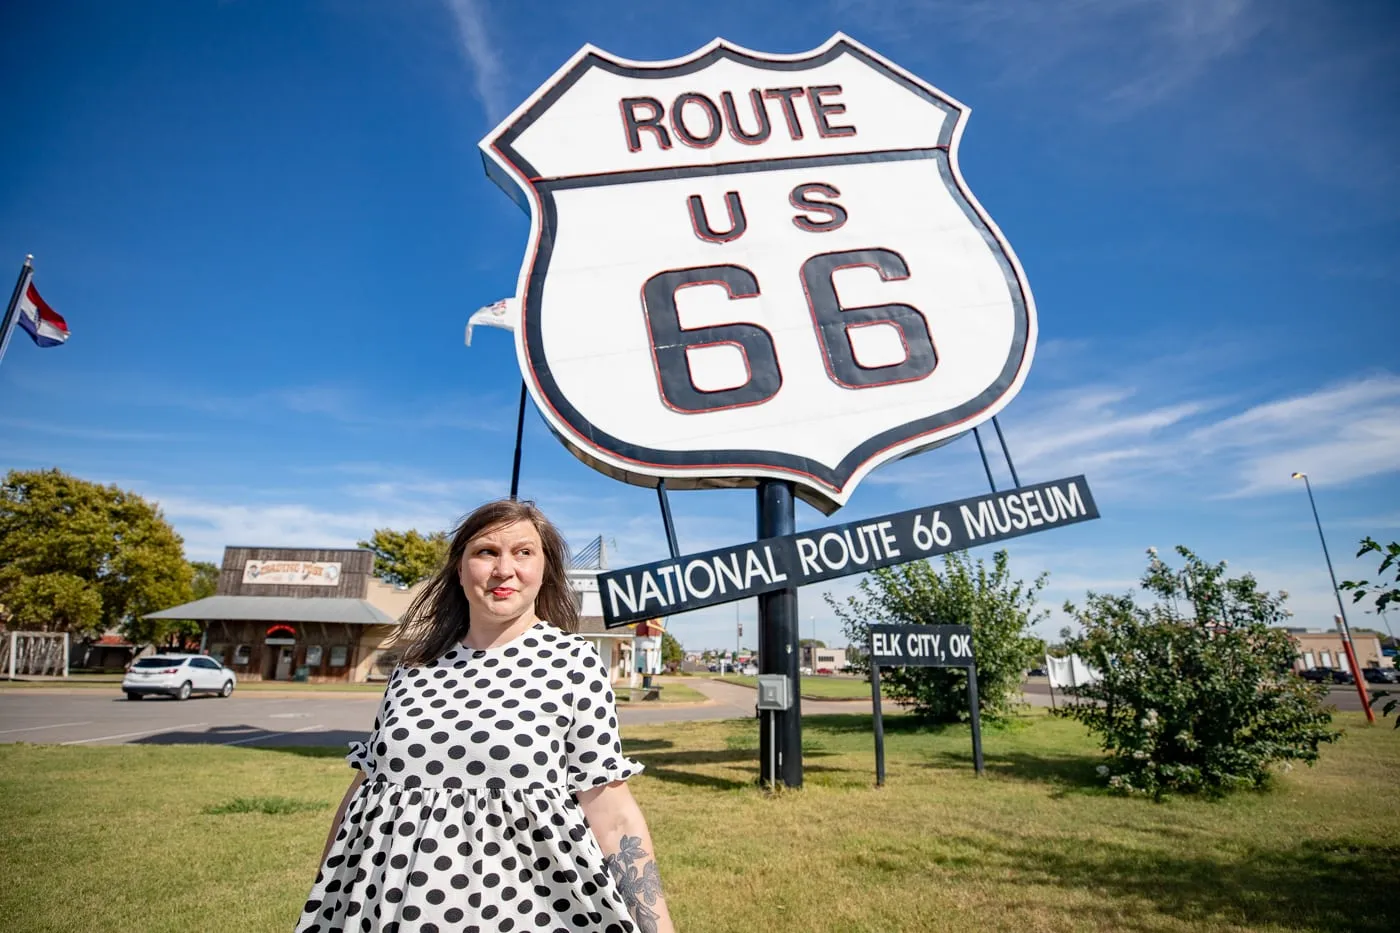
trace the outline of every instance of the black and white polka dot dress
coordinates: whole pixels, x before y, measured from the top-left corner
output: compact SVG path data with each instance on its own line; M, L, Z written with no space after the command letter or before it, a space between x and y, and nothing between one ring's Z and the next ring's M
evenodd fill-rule
M352 743L348 760L367 774L353 798L304 908L296 932L505 933L630 933L634 928L573 793L639 774L643 766L622 756L614 698L607 673L591 643L541 622L507 644L482 651L456 645L433 663L393 671L368 744Z

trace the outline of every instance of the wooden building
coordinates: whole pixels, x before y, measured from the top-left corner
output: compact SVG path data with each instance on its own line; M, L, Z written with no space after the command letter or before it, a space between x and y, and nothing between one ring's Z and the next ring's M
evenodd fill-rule
M313 682L362 682L386 677L397 658L387 656L385 643L409 603L409 593L373 578L373 555L369 550L226 547L215 596L150 614L147 618L187 619L204 623L204 649L246 680L307 680Z

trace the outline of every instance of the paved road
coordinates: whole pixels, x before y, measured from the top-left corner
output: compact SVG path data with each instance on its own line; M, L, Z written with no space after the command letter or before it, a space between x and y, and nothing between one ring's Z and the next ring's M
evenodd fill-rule
M68 690L15 690L0 692L0 742L28 742L52 744L213 744L233 746L340 746L365 736L373 721L379 698L373 694L303 695L275 695L246 691L227 699L197 698L184 702L162 699L129 702L117 692L88 688ZM625 706L619 711L624 726L705 720L754 718L755 691L749 688L695 677L684 682L710 697L704 704L685 705ZM869 701L804 701L803 714L868 713ZM1355 687L1333 687L1330 700L1341 709L1360 709ZM1026 700L1036 706L1049 706L1048 687L1033 681L1026 685ZM886 700L886 712L896 711Z
M373 721L379 700L376 694L284 695L245 691L228 698L196 697L182 703L160 697L128 702L115 687L110 691L94 688L12 690L0 692L0 742L28 742L52 744L202 744L270 746L342 746L352 740L364 738ZM755 691L724 684L700 685L715 698L701 704L622 707L620 714L624 725L752 717Z

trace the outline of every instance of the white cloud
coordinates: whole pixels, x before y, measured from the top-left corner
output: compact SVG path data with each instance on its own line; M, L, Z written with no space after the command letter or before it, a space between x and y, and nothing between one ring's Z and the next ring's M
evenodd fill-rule
M476 96L482 104L491 123L497 122L508 110L504 89L503 66L495 45L488 34L482 0L446 0L455 21L460 41L461 50L472 72Z
M1238 403L1219 396L1158 403L1145 393L1124 385L1092 385L1023 395L1002 420L1013 457L1022 476L1048 477L1087 473L1097 491L1111 491L1118 499L1152 502L1183 482L1207 496L1254 496L1285 491L1295 470L1308 472L1315 485L1340 485L1400 471L1400 374L1381 373L1238 409ZM947 479L958 466L951 457L911 459L875 473L870 483L924 488L935 479ZM999 458L993 434L983 431L995 469ZM1154 368L1147 362L1137 372Z
M1199 450L1199 456L1225 460L1231 467L1238 484L1228 492L1238 496L1280 491L1290 484L1293 470L1307 471L1314 485L1338 485L1400 470L1400 375L1385 373L1329 386L1310 393L1257 405L1239 414L1194 431L1184 445Z
M86 427L59 423L13 419L0 419L0 427L10 428L18 432L31 432L94 441L122 441L145 442L171 439L172 435L155 432Z
M1245 0L975 0L834 0L834 8L846 17L858 12L865 28L898 40L916 32L950 32L982 51L984 61L994 64L1001 80L1011 84L1040 83L1052 76L1102 113L1125 114L1159 103L1193 84L1220 61L1240 51L1268 25L1262 5Z

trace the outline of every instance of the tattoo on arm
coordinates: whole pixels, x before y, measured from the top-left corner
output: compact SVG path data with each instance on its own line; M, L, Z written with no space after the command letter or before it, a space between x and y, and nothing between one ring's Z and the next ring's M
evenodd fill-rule
M626 907L636 923L640 933L656 933L659 914L650 909L662 895L659 873L655 861L641 846L641 837L622 835L618 853L604 857L604 864L614 880ZM645 861L644 865L639 869L639 864Z

